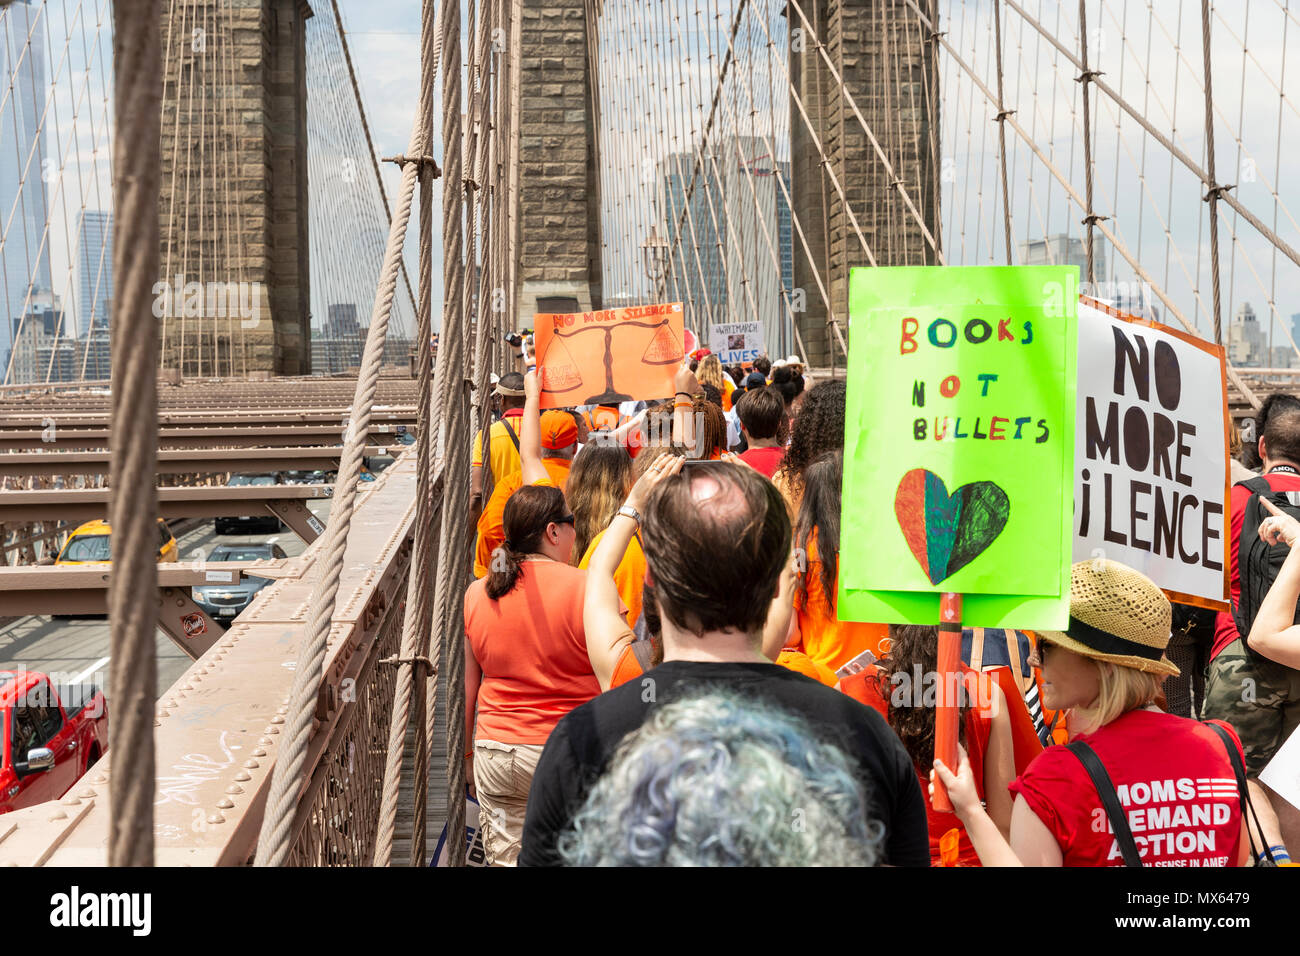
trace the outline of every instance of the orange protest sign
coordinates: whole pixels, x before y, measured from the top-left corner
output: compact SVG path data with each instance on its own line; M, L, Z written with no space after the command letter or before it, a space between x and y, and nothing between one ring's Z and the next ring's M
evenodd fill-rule
M674 394L674 374L684 355L683 304L670 303L575 314L538 314L533 317L542 408L664 398Z

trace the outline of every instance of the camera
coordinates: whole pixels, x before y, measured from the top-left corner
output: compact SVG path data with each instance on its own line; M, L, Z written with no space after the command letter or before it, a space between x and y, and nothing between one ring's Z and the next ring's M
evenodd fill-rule
M526 337L532 334L532 329L524 329L522 330L503 333L503 337L506 343L513 347L518 348L522 346Z

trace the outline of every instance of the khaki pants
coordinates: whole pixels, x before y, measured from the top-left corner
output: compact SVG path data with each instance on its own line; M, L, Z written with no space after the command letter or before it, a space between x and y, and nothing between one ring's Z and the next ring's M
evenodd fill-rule
M528 794L543 746L524 744L507 744L489 740L476 739L474 746L474 778L480 810L480 825L486 866L514 866L519 856Z

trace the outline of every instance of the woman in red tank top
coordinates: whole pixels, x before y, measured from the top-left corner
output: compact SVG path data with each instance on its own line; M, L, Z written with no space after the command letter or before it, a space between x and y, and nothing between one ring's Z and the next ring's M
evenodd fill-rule
M881 713L901 739L912 758L925 794L933 755L938 646L936 626L890 626L890 655L877 665L840 680L840 690ZM1010 828L1011 798L1007 788L1016 774L1011 727L1005 697L994 679L963 666L962 680L965 693L960 734L967 751L978 798L987 802L988 813L1004 833ZM956 815L936 811L927 797L926 806L933 864L941 863L940 841L948 831L958 830L958 850L955 866L980 866L980 860Z

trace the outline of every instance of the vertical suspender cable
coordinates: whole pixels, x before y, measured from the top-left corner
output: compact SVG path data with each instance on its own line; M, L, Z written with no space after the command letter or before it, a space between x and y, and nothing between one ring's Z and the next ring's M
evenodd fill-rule
M442 248L444 279L444 303L437 372L445 400L442 408L444 479L437 587L435 606L444 609L438 624L441 648L438 656L446 658L447 772L448 793L447 828L451 834L463 834L465 805L464 650L462 612L468 567L462 556L469 551L468 499L469 459L468 384L465 369L467 332L465 327L463 249L463 203L461 35L461 0L444 0L441 15L442 47L442 126L444 159ZM450 864L464 866L466 846L463 839L450 840ZM433 712L429 707L425 732L432 727Z
M996 119L998 123L1001 187L1004 218L1004 230L1005 252L1007 265L1013 265L1012 248L1011 215L1009 204L1009 194L1006 149L1005 121L1008 114L1004 102L1003 46L1001 26L1001 0L994 0L993 8L995 33L998 109Z
M156 700L157 560L157 506L155 480L157 453L157 333L151 304L159 263L159 221L161 66L158 0L113 0L115 154L113 315L110 519L114 532L114 562L109 583L111 682L115 692L110 744L115 766L109 782L110 818L108 861L110 866L148 866L154 863L154 821L155 759L153 733Z
M432 210L433 180L437 172L431 161L424 161L432 152L432 116L428 113L416 119L423 134L419 147L420 233L416 350L418 367L416 524L402 635L376 839L374 866L390 865L395 828L401 769L405 748L405 737L410 721L413 690L420 692L419 703L423 702L423 688L415 688L414 668L428 661L416 661L428 645L430 629L430 573L432 566L430 509L433 441L438 437L432 409L432 357L428 344L431 336ZM421 56L422 69L432 72L437 69L434 19L431 12L422 17ZM423 739L423 721L417 721L418 736ZM413 828L413 843L423 826ZM424 0L425 7L431 7L435 0Z
M1082 124L1085 174L1085 190L1086 210L1083 222L1086 228L1085 237L1087 279L1090 289L1096 290L1096 279L1094 249L1094 228L1097 220L1093 205L1094 174L1091 137L1089 84L1096 73L1089 70L1086 19L1086 0L1079 0L1081 61L1082 67L1078 80L1082 85Z
M1205 123L1207 158L1206 172L1208 181L1205 199L1209 206L1210 253L1211 267L1213 322L1215 342L1222 343L1221 299L1217 201L1222 191L1232 187L1218 185L1216 175L1213 112L1211 51L1211 28L1209 12L1209 0L1202 0L1202 34L1205 105Z

